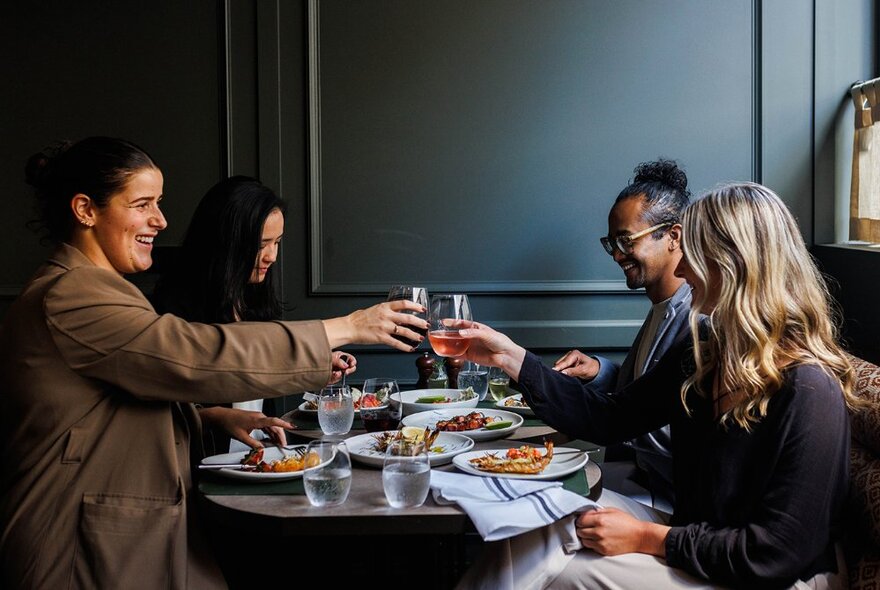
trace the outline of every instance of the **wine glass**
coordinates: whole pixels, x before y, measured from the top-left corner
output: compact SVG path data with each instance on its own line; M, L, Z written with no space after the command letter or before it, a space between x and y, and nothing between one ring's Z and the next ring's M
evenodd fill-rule
M307 466L303 473L303 483L306 494L311 504L315 506L332 506L344 503L348 496L350 490L352 475L352 470L350 456L345 442L326 439L320 439L309 442L306 450Z
M386 450L382 472L383 490L389 505L393 508L419 507L423 504L427 496L430 485L430 462L427 449L424 442L414 442L400 439L390 443Z
M386 301L405 300L414 302L421 305L427 310L428 304L428 295L427 290L423 287L419 287L403 285L393 285L390 290ZM406 344L417 347L422 343L412 341L402 336L397 335L393 335L394 338ZM401 313L407 313L423 319L427 320L427 312L422 313L416 312L406 311ZM405 326L424 337L426 336L426 330Z
M388 378L369 378L364 383L360 401L360 416L367 431L374 432L397 429L401 419L402 405L398 402L392 402L391 395L400 392L396 380Z
M343 435L349 432L352 426L354 417L354 410L352 394L350 388L346 385L328 385L318 394L318 421L322 432L326 435Z
M430 329L428 337L435 354L446 357L457 357L463 355L469 346L471 339L462 337L459 332L459 325L456 321L463 320L472 321L472 314L467 294L444 294L432 296L429 314Z

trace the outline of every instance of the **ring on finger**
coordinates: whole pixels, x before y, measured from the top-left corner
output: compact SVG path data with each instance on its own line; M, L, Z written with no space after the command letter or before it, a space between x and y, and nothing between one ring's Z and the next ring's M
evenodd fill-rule
M394 329L393 334L396 335L397 335L399 326L396 323Z

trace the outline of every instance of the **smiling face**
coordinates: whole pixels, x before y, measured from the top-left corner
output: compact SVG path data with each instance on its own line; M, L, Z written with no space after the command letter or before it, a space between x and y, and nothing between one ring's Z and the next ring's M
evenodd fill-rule
M646 235L633 241L633 252L625 254L615 249L612 255L615 261L623 270L626 280L627 287L631 289L644 288L652 302L656 303L671 297L681 283L674 275L675 269L681 256L678 242L681 227L677 224L665 230L660 238L656 239L651 235ZM654 225L644 218L645 201L642 195L627 198L615 204L609 215L608 226L608 236L614 238L619 236L635 234Z
M168 225L158 205L162 198L163 180L161 172L154 168L146 168L133 173L123 190L113 195L104 207L98 207L84 195L74 196L74 209L81 223L85 225L74 239L74 245L82 251L98 266L124 274L139 272L147 269L153 264L151 255L154 237Z
M688 262L687 256L683 256L676 267L675 275L685 280L692 288L694 306L703 314L710 314L717 305L721 290L721 273L717 263L706 259L707 275L705 283L694 269Z
M257 256L255 266L249 279L250 284L260 283L264 281L271 265L275 263L284 229L284 217L281 211L276 208L271 211L267 217L262 229L260 249Z

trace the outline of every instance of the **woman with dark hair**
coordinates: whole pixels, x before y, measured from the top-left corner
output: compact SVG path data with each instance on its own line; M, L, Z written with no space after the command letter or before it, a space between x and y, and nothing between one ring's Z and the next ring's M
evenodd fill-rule
M252 177L235 176L219 182L209 189L196 208L179 252L159 279L152 300L158 313L172 313L189 321L223 324L238 321L264 321L281 319L282 307L275 284L275 263L283 234L286 205L273 191ZM233 441L231 448L229 436L212 429L208 434L211 441L208 451L221 452L245 448ZM263 417L263 399L232 403L234 409L256 412L258 417ZM334 363L351 371L357 365L353 355L334 352ZM238 439L246 445L259 446L260 432L242 432ZM285 440L282 425L273 425L266 433L276 440ZM201 413L222 415L218 409L204 408Z
M43 228L58 248L28 282L5 316L0 332L0 584L7 588L111 587L211 588L224 586L222 574L208 551L193 511L195 495L190 468L190 439L200 436L201 422L191 402L235 402L261 395L276 396L323 386L332 378L332 349L349 343L384 344L402 350L411 350L392 336L399 333L416 342L421 339L411 328L427 328L426 322L403 311L423 311L421 306L403 301L385 303L338 318L320 321L214 324L190 323L171 314L158 315L143 294L122 276L151 267L153 240L167 224L159 206L163 188L162 172L146 152L125 140L94 137L30 158L26 177L36 190Z

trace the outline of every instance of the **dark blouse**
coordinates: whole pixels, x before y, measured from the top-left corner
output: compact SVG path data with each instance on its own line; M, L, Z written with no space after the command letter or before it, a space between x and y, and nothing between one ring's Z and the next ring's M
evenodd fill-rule
M529 352L520 373L519 386L536 414L562 433L601 444L617 442L671 424L676 501L669 534L666 539L666 563L717 583L734 586L789 587L799 578L804 580L821 571L837 571L833 544L838 536L848 484L849 422L839 383L816 365L800 365L785 370L783 387L771 397L767 415L748 432L735 425L722 426L714 419L711 402L695 394L688 395L689 416L684 409L678 392L693 362L689 339L670 351L654 369L618 394L606 395L582 386L580 382L550 369Z

